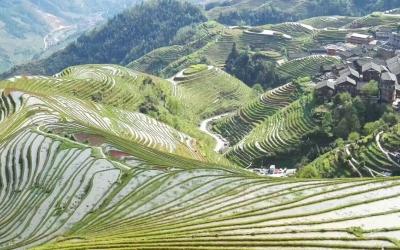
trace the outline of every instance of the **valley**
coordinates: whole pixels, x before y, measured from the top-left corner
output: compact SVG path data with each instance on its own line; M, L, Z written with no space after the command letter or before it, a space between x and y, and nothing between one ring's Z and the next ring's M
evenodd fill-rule
M65 2L55 1L32 2L24 0L25 8L36 6L50 27L35 33L35 39L25 34L25 39L46 49L32 61L14 66L0 75L0 224L0 249L281 249L285 250L310 249L400 249L400 83L400 25L400 3L383 0L365 2L362 6L355 0L349 5L342 1L261 1L246 0L198 3L169 0L146 1L132 7L123 2L90 0ZM0 41L0 47L9 46L11 40Z

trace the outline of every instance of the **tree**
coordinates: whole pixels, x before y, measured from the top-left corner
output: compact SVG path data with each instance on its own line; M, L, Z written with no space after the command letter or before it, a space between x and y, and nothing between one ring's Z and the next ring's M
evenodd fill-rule
M301 169L297 175L300 178L312 178L312 179L316 178L320 178L322 177L321 175L316 168L312 165L308 165L302 168Z
M347 136L350 132L348 129L348 124L346 120L346 119L343 118L334 129L334 132L335 136L343 138L346 138Z
M335 140L335 144L337 148L338 147L343 146L344 142L342 138L339 138Z
M322 123L324 130L324 131L329 137L332 136L332 129L333 121L332 116L330 112L326 112L323 119Z
M353 141L357 141L360 137L359 133L357 132L353 132L349 134L348 139L348 140Z
M364 127L364 134L367 135L372 134L372 132L373 132L379 128L381 124L380 121L376 121L374 122L370 122L365 124Z
M370 82L366 84L362 87L362 91L365 95L369 97L376 96L379 94L379 89L378 82L374 80L371 80Z
M259 83L256 84L252 86L254 87L252 87L258 94L262 94L264 91L262 87Z

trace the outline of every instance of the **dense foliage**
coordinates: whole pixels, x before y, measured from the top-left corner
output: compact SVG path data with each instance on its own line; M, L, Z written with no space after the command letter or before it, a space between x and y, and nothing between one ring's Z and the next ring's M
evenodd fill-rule
M285 83L285 79L282 79L277 73L275 64L271 62L267 62L257 58L256 56L250 56L248 49L239 50L234 42L232 50L225 63L225 70L232 75L241 80L248 85L252 86L256 84L260 84L265 90L272 87L276 87Z
M174 0L155 0L140 5L134 8L127 10L111 19L103 26L79 37L76 42L69 45L63 50L52 55L48 58L32 64L13 68L8 75L4 75L1 78L17 74L45 74L49 75L54 74L69 66L84 64L98 64L103 63L126 64L157 48L169 45L172 40L179 29L190 24L206 21L206 17L204 16L199 8L191 4Z
M302 169L299 173L299 177L305 177L316 178L313 174L316 170L312 170L313 166L308 166L304 169L301 167L312 161L324 154L331 151L336 147L343 149L345 141L352 142L356 142L363 136L369 136L377 131L391 127L399 123L400 119L399 115L395 113L391 107L385 104L379 104L376 100L376 92L368 92L362 97L358 96L353 98L346 92L333 96L330 94L324 97L318 96L314 90L314 100L317 107L314 112L322 117L320 125L312 134L308 135L308 141L304 143L312 148L297 166ZM336 169L328 168L319 170L323 177L331 177L340 176L347 177L355 174L344 170L349 168L348 161L342 157L340 151L335 156L336 159L334 163ZM374 89L375 82L372 81L365 89L369 88Z

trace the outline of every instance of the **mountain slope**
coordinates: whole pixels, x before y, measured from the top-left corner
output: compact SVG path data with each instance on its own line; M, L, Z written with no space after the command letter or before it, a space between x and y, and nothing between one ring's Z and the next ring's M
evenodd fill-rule
M49 49L65 39L69 36L91 28L105 19L121 11L127 7L131 7L136 3L128 0L116 1L94 0L54 1L44 0L40 1L30 0L21 0L19 1L2 1L0 4L0 35L2 38L0 46L0 72L5 71L13 65L25 62L37 54Z
M32 74L39 74L52 75L70 66L84 64L101 63L126 64L157 48L168 45L178 30L183 27L192 24L206 21L206 17L201 12L199 8L185 2L165 0L150 1L117 15L108 21L105 25L83 35L78 38L76 42L70 44L64 49L43 60L38 61L28 65L24 65L12 68L9 72L3 75L2 79L15 75Z

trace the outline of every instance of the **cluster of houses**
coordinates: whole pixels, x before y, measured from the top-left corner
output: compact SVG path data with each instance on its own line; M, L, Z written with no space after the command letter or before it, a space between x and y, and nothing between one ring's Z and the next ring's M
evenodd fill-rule
M363 95L363 86L373 80L378 81L379 91L379 97L380 101L388 103L393 103L398 95L400 98L400 87L399 83L400 79L400 58L396 56L381 63L376 62L370 58L359 59L344 63L333 65L325 65L320 67L319 79L324 79L316 84L316 88L319 95L327 95L330 91L334 94L346 92L353 96L359 95Z

